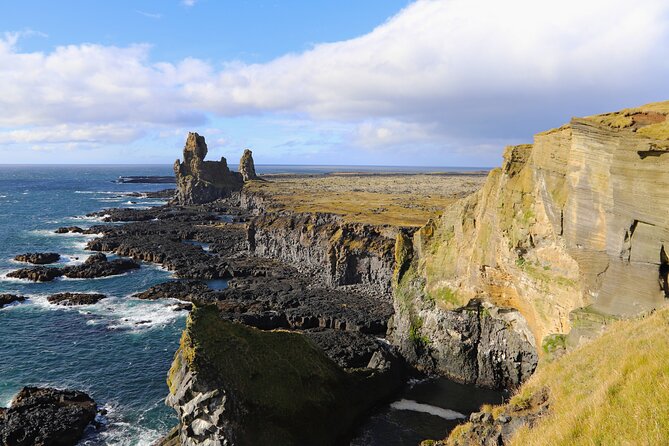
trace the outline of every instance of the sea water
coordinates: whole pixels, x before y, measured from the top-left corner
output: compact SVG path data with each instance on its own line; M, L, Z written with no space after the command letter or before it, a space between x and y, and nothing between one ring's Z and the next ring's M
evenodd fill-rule
M170 175L170 166L0 166L0 292L28 296L29 301L0 309L0 406L7 406L16 392L26 385L79 389L89 393L107 413L103 420L107 426L99 432L91 432L82 444L149 445L177 423L174 411L163 404L168 390L165 381L185 320L185 311L174 311L176 301L144 301L132 298L132 294L169 279L170 273L154 265L143 264L139 270L113 277L93 279L57 279L52 282L36 283L5 278L6 272L25 266L12 260L15 255L26 252L59 252L62 264L83 262L90 253L84 246L93 236L53 233L58 227L77 225L85 228L100 222L84 215L108 207L146 207L164 204L161 200L125 196L126 192L159 190L168 186L145 184L118 184L113 181L120 175ZM45 300L48 295L64 291L104 293L110 297L94 305L65 307L50 304Z
M144 208L164 204L162 200L126 196L131 192L154 191L174 186L163 184L120 184L114 181L121 175L163 176L171 174L171 166L130 165L100 166L0 166L0 292L27 296L29 301L0 309L0 407L7 406L20 388L27 385L78 389L88 392L107 413L101 420L105 427L98 431L90 430L81 445L150 445L177 423L174 411L163 404L167 393L166 376L184 326L185 312L175 310L176 300L141 301L131 295L171 278L170 272L145 262L140 269L118 276L94 279L57 279L52 282L36 283L5 278L7 272L25 266L12 260L15 255L27 252L57 252L61 254L60 264L75 264L84 261L91 253L84 248L93 235L55 234L54 230L62 226L79 226L85 228L101 222L85 215L110 207ZM500 393L481 391L441 380L411 383L394 404L381 407L359 431L352 444L395 446L417 443L421 438L441 438L463 417L484 402L500 402ZM321 173L337 171L405 172L450 171L465 169L328 166L256 166L259 173ZM93 305L66 307L49 304L45 298L51 294L64 291L105 293L108 297Z

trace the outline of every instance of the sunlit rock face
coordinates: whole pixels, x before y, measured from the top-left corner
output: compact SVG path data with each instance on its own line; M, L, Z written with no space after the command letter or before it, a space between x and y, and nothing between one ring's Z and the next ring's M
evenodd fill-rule
M186 142L183 152L183 161L175 160L174 169L176 177L177 187L175 202L179 204L199 204L214 201L220 198L229 197L231 193L241 190L243 183L242 175L237 172L233 172L228 168L226 159L222 157L220 161L204 161L208 150L204 137L196 133L189 133Z
M668 297L669 195L669 103L659 103L615 113L571 120L568 125L535 135L534 143L506 148L502 167L491 171L483 189L445 210L444 214L417 232L407 250L413 254L401 266L405 273L398 279L394 339L415 339L427 350L445 328L428 323L440 313L462 307L475 297L500 307L517 309L526 321L539 349L547 335L570 333L568 343L593 336L612 319L636 316L664 305ZM439 363L439 353L434 351L434 362Z

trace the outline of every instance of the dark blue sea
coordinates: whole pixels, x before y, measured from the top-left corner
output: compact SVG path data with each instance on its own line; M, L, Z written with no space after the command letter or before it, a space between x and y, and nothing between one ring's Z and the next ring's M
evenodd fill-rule
M58 227L76 225L84 228L100 222L85 215L109 207L130 207L139 208L162 205L160 200L125 196L129 192L154 191L174 186L162 184L119 184L114 181L120 176L172 175L171 166L132 165L98 166L22 166L0 165L0 292L29 296L28 302L0 309L0 407L5 407L20 388L26 385L49 386L85 390L108 412L103 421L107 427L99 432L91 432L81 445L150 445L177 423L176 416L163 402L168 391L165 380L184 325L185 311L175 311L176 301L141 301L130 296L171 278L170 273L154 265L144 263L139 270L119 276L97 279L58 279L49 283L36 283L5 278L5 273L25 265L12 261L15 255L26 252L52 251L60 253L62 264L82 262L91 254L84 247L93 236L53 233ZM444 413L426 406L411 407L423 403L458 410L457 404L437 398L442 394L452 395L465 390L443 383L436 387L420 384L409 389L404 407L382 409L360 433L357 444L409 444L429 433L442 435ZM260 173L320 173L338 171L409 172L466 170L443 168L381 168L334 166L257 166ZM91 306L65 307L48 304L47 295L63 291L100 292L111 296ZM468 404L463 412L474 410L481 401L495 401L500 397L496 394L474 395L468 389L465 397L457 397Z

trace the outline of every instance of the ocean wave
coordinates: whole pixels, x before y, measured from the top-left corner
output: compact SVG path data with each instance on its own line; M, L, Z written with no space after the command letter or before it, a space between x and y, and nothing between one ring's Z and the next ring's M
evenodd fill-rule
M443 418L447 420L465 419L466 417L464 414L448 409L422 403L412 400L402 399L395 402L390 405L391 408L397 410L405 410L425 413Z
M162 300L158 302L150 302L128 297L117 299L120 304L115 305L112 312L107 316L110 316L107 327L114 330L128 330L134 332L142 331L165 326L170 324L179 319L185 317L185 312L181 311L176 311L177 300ZM111 303L109 298L106 303Z
M111 401L106 403L101 407L106 414L104 416L98 415L95 420L102 425L102 430L91 429L87 430L86 435L78 444L84 446L90 446L102 444L110 446L151 446L166 433L155 429L143 428L134 423L127 421L124 415L125 410L117 401Z

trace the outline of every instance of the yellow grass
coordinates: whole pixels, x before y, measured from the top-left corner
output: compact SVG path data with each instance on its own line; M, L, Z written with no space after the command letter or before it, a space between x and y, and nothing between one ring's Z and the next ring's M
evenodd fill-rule
M413 227L423 226L427 221L442 212L444 208L458 199L475 191L482 185L485 178L485 174L461 175L448 175L444 174L396 175L334 174L322 176L276 176L265 182L252 182L245 185L249 190L259 192L271 199L277 208L284 208L295 212L312 213L316 212L337 214L343 216L346 221L382 225Z
M520 390L516 399L520 399L544 387L549 388L550 400L550 413L531 429L524 427L514 437L513 445L571 446L578 445L669 445L669 309L664 309L642 320L617 322L612 325L603 336L549 364L543 365L531 379Z

